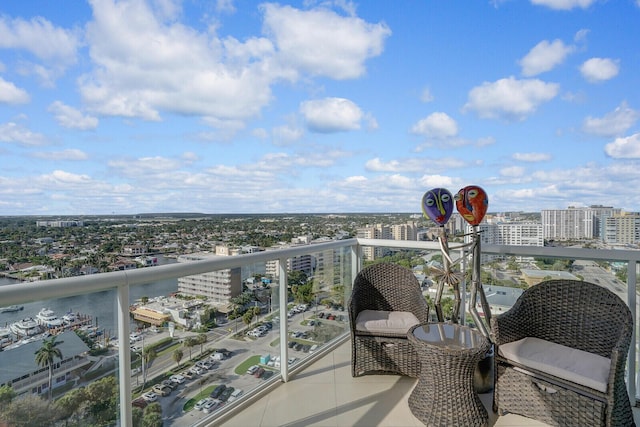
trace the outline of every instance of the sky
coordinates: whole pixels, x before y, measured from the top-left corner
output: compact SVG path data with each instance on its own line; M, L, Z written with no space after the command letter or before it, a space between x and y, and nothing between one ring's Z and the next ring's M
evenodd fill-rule
M640 206L640 0L614 0L334 1L266 2L226 0L97 0L66 2L29 0L0 2L0 215L79 215L167 212L235 213L420 212L422 195L432 188L445 188L454 193L470 184L482 187L489 197L489 212L524 211L602 205L637 213Z

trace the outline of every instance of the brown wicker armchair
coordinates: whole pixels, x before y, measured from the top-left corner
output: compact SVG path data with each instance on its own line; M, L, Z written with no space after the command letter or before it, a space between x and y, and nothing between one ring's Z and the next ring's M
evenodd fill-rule
M367 373L397 374L417 377L420 371L420 363L416 353L407 338L407 331L416 324L426 323L428 319L429 309L417 279L411 270L391 263L378 263L367 267L359 272L354 282L352 293L348 306L352 341L352 376L358 376Z
M496 348L495 369L494 409L501 414L509 412L536 419L550 425L569 426L626 426L635 425L625 382L625 367L632 334L633 322L631 312L625 303L611 291L591 283L574 280L549 280L527 289L509 311L492 318L491 329Z

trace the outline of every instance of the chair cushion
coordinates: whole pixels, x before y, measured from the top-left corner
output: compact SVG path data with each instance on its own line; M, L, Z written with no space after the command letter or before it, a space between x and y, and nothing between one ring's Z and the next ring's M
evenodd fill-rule
M498 355L526 367L547 373L553 376L591 388L602 392L606 392L611 363L610 359L598 355L533 337L526 338L498 346Z
M363 310L358 315L356 319L356 331L368 332L373 334L378 333L393 333L402 335L406 335L409 329L413 326L420 323L417 317L412 312L396 311L387 311Z

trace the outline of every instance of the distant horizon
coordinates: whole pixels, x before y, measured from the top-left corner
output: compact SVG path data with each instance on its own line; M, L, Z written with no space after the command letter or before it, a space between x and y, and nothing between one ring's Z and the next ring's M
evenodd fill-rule
M433 188L448 188L452 193L473 184L487 191L491 212L530 211L533 205L556 209L614 204L631 213L640 210L640 179L640 24L640 1L552 0L455 2L417 1L402 5L388 1L280 1L80 0L62 9L57 2L2 1L0 12L0 215L103 215L107 212L301 212L419 212L422 195Z

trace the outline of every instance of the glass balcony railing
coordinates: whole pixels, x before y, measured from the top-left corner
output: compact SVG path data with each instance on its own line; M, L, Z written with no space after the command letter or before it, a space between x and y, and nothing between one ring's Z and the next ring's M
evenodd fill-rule
M6 351L0 352L0 387L0 403L5 410L12 396L24 402L14 411L3 410L7 421L41 425L58 420L67 420L70 425L86 425L88 421L105 425L138 426L142 418L164 420L166 425L186 425L180 418L188 415L190 425L204 425L228 416L348 339L348 317L345 308L355 276L364 263L362 253L373 246L380 254L424 260L424 266L416 269L417 276L423 275L424 295L431 295L434 289L426 266L441 253L437 242L351 239L178 264L166 259L167 264L146 268L37 282L26 282L0 286L0 303L7 311L0 313L0 331L13 327L0 338ZM637 320L636 281L640 251L482 245L482 277L493 313L507 310L521 288L565 266L564 273L611 288L627 302ZM206 301L176 296L179 278L239 268L242 280L263 273L267 280L250 285L254 298L203 310ZM628 388L631 396L637 396L637 339L630 351L628 366ZM534 259L560 263L541 276L534 274ZM42 308L48 308L63 321L47 323L37 318ZM453 257L461 258L462 269L469 267L468 253L462 248L450 251ZM304 269L304 277L289 274L293 266ZM34 317L33 329L29 331L27 318ZM472 321L467 312L463 314L466 324ZM462 293L464 312L467 295ZM36 417L46 414L43 424ZM614 269L624 272L616 277Z

